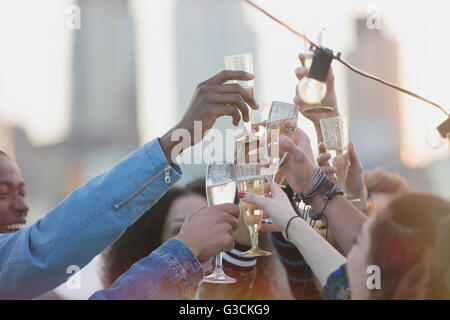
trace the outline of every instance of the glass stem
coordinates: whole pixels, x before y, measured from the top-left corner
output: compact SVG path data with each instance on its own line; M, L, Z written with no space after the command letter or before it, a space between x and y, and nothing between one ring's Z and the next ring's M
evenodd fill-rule
M215 272L217 273L221 273L223 272L222 263L222 252L218 253L220 254L217 254L215 258L216 260Z
M258 240L259 232L257 231L251 231L251 243L252 251L257 251L258 249Z

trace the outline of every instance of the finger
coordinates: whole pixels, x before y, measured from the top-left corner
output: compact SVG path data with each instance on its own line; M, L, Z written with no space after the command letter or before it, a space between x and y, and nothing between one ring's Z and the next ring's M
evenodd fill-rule
M334 90L335 82L335 77L334 72L332 67L330 65L330 68L325 83L327 86L327 91L330 92Z
M335 172L336 174L336 169L332 167L328 166L321 166L320 169L329 177L334 177Z
M241 112L244 121L247 122L249 121L249 112L248 107L243 99L240 94L234 93L236 94L232 94L231 93L227 94L216 94L211 97L211 101L216 104L222 104L236 106Z
M363 170L363 166L355 150L354 146L352 142L350 142L348 148L349 157L350 163L350 169L354 171L361 171Z
M233 217L235 218L239 218L240 211L238 206L232 203L226 203L216 206L216 207L221 210Z
M304 53L300 53L299 55L299 59L303 67L304 66L305 66L306 57Z
M264 197L253 193L240 193L239 197L240 197L242 201L249 203L254 204L263 210L266 210L269 205L273 199L267 198Z
M309 138L304 131L297 127L295 130L294 134L293 141L295 145L299 145L305 138L309 140ZM306 138L305 136L306 134Z
M243 71L238 71L224 70L202 83L202 84L211 85L219 85L231 80L237 80L246 81L254 79L254 75L250 73Z
M329 166L329 162L327 162L331 159L331 155L328 153L323 153L318 156L317 161L319 166Z
M232 217L232 216L227 214L224 219L225 219L224 221L230 225L231 225L232 230L234 231L238 228L239 222L238 218Z
M256 101L253 95L252 95L244 88L241 85L237 84L226 84L222 85L219 85L212 88L216 93L236 93L240 94L244 101L254 109L259 109L259 105Z
M231 116L233 119L233 124L234 126L238 126L241 118L241 115L238 108L237 107L232 105L227 105L217 104L213 106L214 108L214 112L216 117L227 116Z
M306 108L313 106L313 104L309 104L302 100L296 87L296 93L294 97L293 101L295 105L299 106L299 110L302 114L304 112L302 111Z
M282 135L279 139L280 141L280 149L288 153L290 157L290 159L292 159L300 161L304 160L305 156L304 152L298 147L288 138Z
M307 74L308 73L308 69L305 67L303 66L295 69L295 73L299 81L303 79Z
M319 153L321 154L326 153L326 149L325 144L324 142L320 142L318 146L319 148Z
M277 199L277 200L281 198L285 195L284 191L281 189L279 185L273 182L271 182L266 184L268 189L268 190L271 194L272 199Z

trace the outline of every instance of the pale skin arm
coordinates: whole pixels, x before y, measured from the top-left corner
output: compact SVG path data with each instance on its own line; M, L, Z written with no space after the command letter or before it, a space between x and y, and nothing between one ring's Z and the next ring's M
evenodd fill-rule
M303 219L297 218L293 219L290 224L288 230L288 235L285 234L286 227L290 219L296 215L285 193L281 190L279 186L273 183L269 183L267 189L272 193L272 198L267 198L251 193L246 193L242 200L247 202L256 204L261 208L273 219L283 232L283 236L297 247L316 276L322 285L325 285L328 276L346 262L346 259L335 249Z
M342 196L336 196L328 205L325 211L329 229L338 243L346 254L349 252L353 244L353 240L358 234L367 218L363 213ZM282 171L288 183L296 193L302 193L308 182L314 173L315 167L307 155L306 148L303 144L295 145L290 139L280 136L280 143L281 150L288 152L287 164L283 166ZM312 199L311 207L317 212L321 212L325 204L319 195ZM299 129L297 129L296 135L306 135ZM299 139L299 141L305 141L305 139Z
M310 227L308 223L302 219L297 218L292 221L289 227L288 233L289 235L289 241L297 247L320 282L322 286L324 286L330 274L337 270L342 265L346 263L346 259L319 234L314 229Z
M342 196L337 196L329 203L325 211L326 219L323 218L324 223L328 223L328 227L333 236L346 255L348 253L353 245L354 238L359 234L362 226L367 219L367 217L363 214L346 199ZM325 202L319 197L315 197L311 204L312 208L316 211L321 211L325 204Z

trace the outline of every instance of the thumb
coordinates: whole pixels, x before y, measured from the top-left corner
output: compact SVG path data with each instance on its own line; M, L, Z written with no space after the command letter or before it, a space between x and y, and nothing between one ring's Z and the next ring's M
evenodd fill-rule
M291 158L292 159L296 160L301 161L303 160L305 155L304 154L302 150L296 146L292 140L283 135L282 134L279 138L281 150L287 152Z
M350 166L351 170L356 171L362 171L363 169L362 163L361 162L355 150L354 146L352 142L350 142L348 147L349 153Z
M254 204L260 208L261 209L266 211L270 203L270 201L274 201L272 199L261 196L254 193L242 193L238 196L240 197L242 201L249 203Z
M272 195L272 199L279 200L284 198L285 194L283 190L281 189L279 185L273 182L271 182L267 184L268 190L271 194Z

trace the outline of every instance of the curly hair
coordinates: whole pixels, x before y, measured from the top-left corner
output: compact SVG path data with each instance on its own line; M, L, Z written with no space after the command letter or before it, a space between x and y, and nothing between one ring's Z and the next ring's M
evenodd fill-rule
M188 194L186 190L176 187L167 191L165 195L139 218L136 222L125 231L120 238L109 247L102 253L102 283L105 289L110 287L114 281L124 273L136 262L147 256L162 244L162 232L164 223L166 219L172 203L178 198Z
M135 263L148 255L162 244L162 235L163 227L171 206L174 201L181 197L192 194L197 194L206 197L205 180L203 177L190 183L183 188L175 187L167 191L167 193L147 211L131 226L124 232L120 238L102 253L103 262L102 265L102 283L105 288L110 287L114 281L124 273Z

